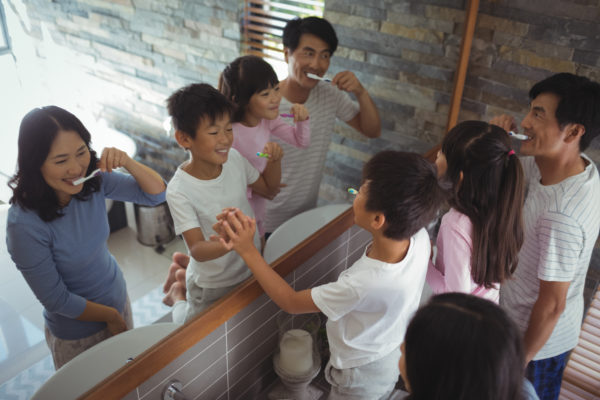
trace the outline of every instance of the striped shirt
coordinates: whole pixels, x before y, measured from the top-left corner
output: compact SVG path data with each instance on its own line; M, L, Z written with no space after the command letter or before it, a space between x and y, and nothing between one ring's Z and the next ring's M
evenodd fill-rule
M568 289L565 308L548 340L533 359L538 360L549 358L573 349L577 343L583 315L583 293L586 275L594 245L600 229L600 182L596 166L588 157L581 154L588 164L583 172L568 178L557 184L544 186L540 182L541 176L533 157L527 157L521 159L527 181L527 195L523 211L525 239L519 254L519 263L513 278L502 285L500 292L500 304L516 322L524 334L528 326L531 311L538 296L540 280L549 281L571 282Z
M282 160L282 177L281 182L287 185L267 206L265 226L266 232L273 232L277 227L290 218L316 206L322 174L333 131L336 118L346 122L355 117L359 111L359 107L357 103L351 100L348 94L338 89L330 83L321 81L311 91L304 105L310 113L310 146L305 149L296 148L276 138L272 139L281 145L284 151L284 156ZM284 97L279 110L286 112L292 105Z

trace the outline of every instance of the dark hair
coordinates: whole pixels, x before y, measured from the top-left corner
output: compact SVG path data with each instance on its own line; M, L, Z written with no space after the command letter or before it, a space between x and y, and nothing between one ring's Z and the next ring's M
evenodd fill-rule
M432 297L429 302L418 310L409 324L404 339L404 353L408 383L410 387L409 400L444 400L449 399L472 400L514 400L523 398L521 390L524 377L524 352L520 333L516 325L498 305L487 300L463 293L446 293Z
M338 39L333 27L326 19L318 17L313 16L300 19L300 18L289 20L284 28L282 38L284 47L289 48L293 53L298 46L302 34L311 34L316 36L328 44L331 55L334 53L338 45Z
M179 89L170 96L167 100L168 113L172 118L172 123L175 129L183 132L194 139L198 128L202 120L208 118L211 124L220 117L225 116L231 116L233 112L233 106L228 99L211 85L202 83L198 84L192 84Z
M248 103L253 95L266 89L277 86L279 81L276 74L271 65L261 58L256 56L249 55L237 58L226 67L219 77L218 88L221 93L230 101L235 104L235 110L232 117L232 122L240 122L244 117Z
M524 199L524 177L521 164L517 156L511 153L511 141L508 135L502 128L480 121L465 121L455 126L444 138L442 144L442 151L446 158L448 167L444 179L450 183L452 194L449 200L450 205L468 217L473 225L472 238L471 275L474 282L487 288L494 287L494 283L500 283L512 275L516 268L518 260L518 253L523 242L523 231L522 210Z
M41 168L47 158L53 143L60 131L75 131L81 138L90 151L90 162L85 175L91 173L96 167L98 160L95 152L90 147L91 135L80 120L73 114L57 106L46 106L33 109L24 116L20 125L18 141L18 148L17 171L7 184L14 191L9 203L18 205L24 208L36 211L43 221L51 221L63 215L55 190L48 185L42 175ZM85 182L82 190L72 197L81 200L87 200L92 193L100 190L101 177L97 176Z
M555 114L561 130L568 124L574 123L583 125L586 131L579 141L580 151L584 151L590 143L600 132L600 89L600 84L585 77L579 76L569 73L558 73L547 78L535 84L531 89L529 93L530 99L534 99L539 95L545 93L553 93L559 97L559 102Z
M398 240L406 239L410 237L432 220L444 198L444 192L438 181L435 166L416 153L393 151L382 151L373 156L365 165L363 169L363 183L368 182L367 198L365 206L367 210L383 212L387 225L383 233L386 237Z

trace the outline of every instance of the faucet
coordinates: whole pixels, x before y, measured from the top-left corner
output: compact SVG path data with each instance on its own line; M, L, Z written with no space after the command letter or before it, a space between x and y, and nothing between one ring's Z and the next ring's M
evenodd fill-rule
M162 400L186 400L186 398L181 390L182 390L183 386L180 381L176 380L172 380L163 388L163 393Z

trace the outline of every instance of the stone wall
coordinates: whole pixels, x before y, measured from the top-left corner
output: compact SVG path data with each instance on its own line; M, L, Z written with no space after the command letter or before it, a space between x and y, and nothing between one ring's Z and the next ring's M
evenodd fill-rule
M25 34L32 42L38 66L34 73L40 81L36 92L56 93L55 98L68 93L73 102L72 107L92 113L95 118L106 120L112 126L131 135L138 142L139 157L151 164L168 179L175 167L186 156L171 139L166 137L163 123L167 116L165 100L177 88L193 82L206 82L216 86L219 74L227 63L239 56L240 48L239 18L241 3L237 0L163 1L159 0L63 0L50 2L43 0L24 0L27 15L20 13L21 23L30 25ZM60 61L56 61L58 51Z
M331 73L346 69L353 70L372 95L379 108L383 124L382 138L370 141L339 123L326 167L322 197L331 201L342 200L345 187L357 184L363 162L379 149L388 148L423 151L440 142L444 132L453 84L453 74L458 60L467 0L367 0L359 3L349 0L327 0L324 16L334 24L340 39L340 47L332 60ZM600 5L597 0L482 0L480 6L459 120L474 119L488 120L499 113L510 113L521 119L528 107L527 91L535 82L557 72L573 72L600 82ZM588 152L596 162L600 162L600 147L597 140Z

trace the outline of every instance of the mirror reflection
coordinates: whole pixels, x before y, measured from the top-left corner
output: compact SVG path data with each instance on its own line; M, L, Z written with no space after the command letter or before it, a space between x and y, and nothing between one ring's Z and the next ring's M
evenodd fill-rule
M263 223L258 234L257 247L264 247L266 236L276 230L278 226L290 218L317 205L321 178L332 133L337 119L344 121L351 127L367 137L377 137L380 133L380 124L378 112L367 91L355 75L349 71L343 71L333 74L327 74L331 57L337 45L337 40L333 28L328 24L319 27L320 20L314 19L318 26L297 27L290 33L293 37L286 47L285 58L288 65L289 77L279 82L273 79L265 89L272 92L267 103L261 104L262 90L254 89L247 100L247 104L238 104L238 110L244 110L236 123L241 132L245 129L250 131L260 125L261 130L264 120L276 122L270 122L266 134L267 139L271 133L279 137L285 135L277 135L278 131L296 128L296 132L291 133L292 140L287 140L301 149L295 152L296 148L275 139L262 144L258 148L259 152L269 156L265 159L258 156L258 160L266 164L263 171L269 173L267 165L277 163L277 151L284 155L279 167L278 180L275 190L267 185L255 187L249 197L282 199L269 210L269 202L252 208L263 207L261 219ZM71 101L50 95L56 91L50 91L47 96L41 96L39 100L18 101L12 109L17 111L6 117L12 132L18 132L21 117L34 106L57 103L65 106L60 110L73 110L73 116L78 117L91 134L91 138L80 139L92 150L96 150L102 161L113 157L111 151L116 153L129 163L135 163L137 169L142 165L133 159L142 152L138 140L133 145L126 135L99 122L98 115L90 114L81 100ZM77 137L70 135L72 140L66 140L68 150L53 149L60 141L56 138L48 144L47 154L39 154L40 162L45 163L56 158L56 163L71 162L81 171L69 172L60 177L56 185L52 186L53 175L48 178L42 173L43 180L63 203L58 203L60 210L68 209L72 196L78 196L83 192L71 189L78 188L72 180L86 176L99 166L103 169L107 169L105 160L99 164L84 160L80 163L73 161L80 157ZM163 254L150 260L142 258L144 263L163 264L158 266L164 270L163 276L167 277L168 257L175 254L171 262L186 268L190 260L183 254L189 252L193 254L193 245L194 233L186 234L190 229L183 229L176 234L182 234L184 241L175 240L175 244L167 243L167 249ZM45 320L33 330L36 337L33 341L38 346L38 354L43 354L43 326L55 324L44 290L36 288L35 279L44 281L44 277L33 274L26 279L26 283L46 307ZM106 236L110 228L110 214L113 210L113 200L128 201L133 199L126 196L107 196L103 209L99 202L93 213L98 219L97 223L102 226L102 231L95 232L99 237ZM22 256L39 256L38 252L25 248L17 249L15 243L29 243L33 237L25 239L19 236L11 237L13 233L9 229L8 247L12 260L6 265L14 268L14 261L19 265L29 265L29 260L22 260ZM31 82L23 82L22 77L37 72L31 65L29 69L20 62L9 66L15 70L11 83L18 98L32 88ZM7 180L14 176L16 160L19 153L25 154L27 150L16 147L16 136L4 137L10 157L3 158L3 175ZM124 280L121 275L118 283L120 295L119 304L112 307L120 315L116 318L118 327L108 331L108 336L126 327L131 328L131 315L125 315ZM128 211L133 210L137 221L132 221L132 211L121 217L129 220L129 225L140 230L133 238L143 243L143 236L148 230L140 223L144 202L141 206L131 207L127 204ZM235 278L231 285L220 287L218 293L209 298L208 304L216 300L249 276L249 272L244 271L240 274L235 274ZM78 251L89 254L93 251L84 247L86 237L79 232L78 241L67 238L64 242ZM131 251L131 247L122 243L123 234L118 238L109 237L107 249L105 245L102 251L107 252L119 248ZM177 301L169 296L180 281L167 279L161 286L167 294L165 302L170 306ZM87 310L88 301L83 294L78 294L80 303L70 307L78 310L69 312L70 320L77 320L75 314L83 315L79 309L83 307ZM49 115L50 120L57 122L55 126L58 139L74 130L64 126L56 116ZM56 323L57 328L55 338L70 340L79 340L68 333L74 331ZM92 179L81 186L86 187L110 180L108 171L103 171L101 179ZM173 143L172 148L179 146L185 148L190 143L185 136L178 140L177 128L174 136L178 144ZM88 344L78 348L65 359L59 362L55 356L55 366L59 367L80 351L86 348ZM26 19L22 9L14 8L10 10L14 19ZM49 52L58 51L56 60L65 55L60 46L48 46ZM6 203L14 194L8 190L1 199ZM115 260L106 254L104 257L111 259L110 268L118 270ZM14 52L27 58L25 46ZM56 74L62 65L58 60L51 72ZM130 255L121 253L115 258L127 260L131 259ZM202 239L210 240L208 231L210 226L201 235ZM124 163L115 163L113 167L124 167L126 171L131 173ZM110 292L114 287L109 283L101 286ZM158 200L154 199L144 205L157 205ZM49 255L56 263L63 262L54 255ZM41 314L40 304L36 303L35 312ZM42 282L49 286L61 280L55 277L55 282ZM135 248L134 252L147 253L145 249ZM298 242L313 232L307 231L305 237L298 237ZM356 101L351 100L347 93L352 93ZM317 78L309 78L307 74L315 74ZM85 228L90 229L96 225L92 223ZM60 288L65 290L64 283L59 283ZM69 256L69 250L65 248L63 252ZM230 100L236 102L235 96L231 95ZM41 173L43 167L34 167ZM9 219L13 217L6 207ZM70 261L74 265L82 260ZM322 219L321 224L325 224L328 219ZM27 36L30 32L24 31L22 35ZM153 189L149 195L157 195ZM330 81L320 80L326 76ZM275 118L270 118L274 110ZM46 251L53 246L45 246ZM94 279L92 273L87 278ZM248 147L241 144L240 149ZM84 287L93 285L79 284ZM251 175L247 183L253 180ZM180 159L186 156L178 155ZM190 240L186 236L193 236ZM317 224L315 230L321 225Z

